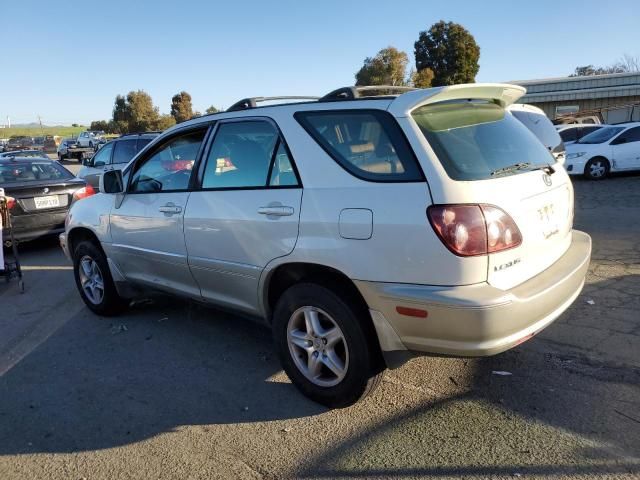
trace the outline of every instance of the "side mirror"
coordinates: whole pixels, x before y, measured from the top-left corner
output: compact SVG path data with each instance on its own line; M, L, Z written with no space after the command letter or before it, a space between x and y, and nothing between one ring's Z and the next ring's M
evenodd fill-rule
M83 161L83 165L86 166L92 166L92 163L93 159L89 157L90 158L84 158Z
M97 161L99 162L95 162L93 165L89 164L88 166L94 166L92 167L97 168L104 167L105 166L105 162L101 161Z
M109 170L100 176L99 185L100 192L111 194L116 194L124 192L124 185L123 178L121 170Z

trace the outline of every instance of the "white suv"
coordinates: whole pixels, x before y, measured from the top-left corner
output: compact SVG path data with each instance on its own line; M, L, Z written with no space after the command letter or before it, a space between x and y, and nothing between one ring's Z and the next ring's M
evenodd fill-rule
M372 89L349 87L306 102L256 107L256 99L245 99L226 111L185 122L164 132L135 157L124 171L107 171L101 178L102 193L76 203L71 209L61 243L73 263L77 287L86 305L101 316L120 312L132 298L150 290L177 295L259 317L272 326L275 345L287 374L298 388L314 400L335 408L352 404L376 386L385 367L397 367L416 352L458 356L491 356L520 344L542 330L567 309L581 291L590 258L591 237L573 229L573 189L565 170L553 165L555 159L530 131L504 109L525 93L522 87L503 84L475 84L408 91L399 95L366 96Z

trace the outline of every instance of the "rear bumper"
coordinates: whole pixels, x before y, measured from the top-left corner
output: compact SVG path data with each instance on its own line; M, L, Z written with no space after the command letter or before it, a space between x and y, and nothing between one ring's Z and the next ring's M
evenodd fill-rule
M383 351L406 350L456 356L489 356L505 351L523 342L549 325L570 306L582 289L589 264L591 252L591 238L583 232L573 231L571 246L559 260L546 270L524 283L510 290L500 290L486 283L465 286L447 287L355 281L369 306ZM429 314L425 319L402 315L396 312L397 306L426 310Z
M66 215L66 210L61 212L53 212L38 214L25 214L12 217L12 227L14 239L18 241L24 241L33 240L42 237L58 234L64 230L64 223ZM3 229L3 241L9 240L9 233L8 229Z

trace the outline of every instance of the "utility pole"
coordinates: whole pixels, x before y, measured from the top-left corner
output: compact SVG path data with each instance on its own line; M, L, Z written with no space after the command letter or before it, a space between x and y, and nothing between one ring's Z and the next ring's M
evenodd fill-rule
M41 130L41 133L44 134L44 133L41 117L42 116L38 115L38 118Z

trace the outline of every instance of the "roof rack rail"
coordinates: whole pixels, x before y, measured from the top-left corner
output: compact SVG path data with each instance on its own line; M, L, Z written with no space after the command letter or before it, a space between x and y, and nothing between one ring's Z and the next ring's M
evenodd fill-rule
M272 97L256 97L246 98L239 101L235 103L226 110L227 112L238 111L257 107L257 103L262 102L268 101L283 100L319 100L319 97L315 96L276 96Z
M334 90L319 99L320 102L347 100L376 96L377 95L366 95L366 92L385 92L388 94L399 94L419 89L414 87L402 86L378 85L372 85L368 86L354 86L344 87Z
M159 134L163 132L161 131L145 131L143 132L133 132L121 134L119 138L121 138L127 136L132 136L136 135L138 136L148 134Z

